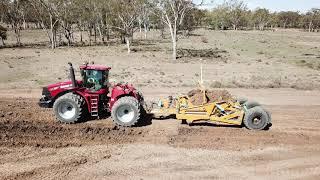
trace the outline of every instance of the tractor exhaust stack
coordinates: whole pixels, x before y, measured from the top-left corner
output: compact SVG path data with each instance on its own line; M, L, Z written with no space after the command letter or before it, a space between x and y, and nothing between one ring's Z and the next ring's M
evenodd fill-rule
M72 87L75 88L77 87L77 83L76 82L74 70L73 66L71 62L68 62L68 63L70 67L69 68L70 76L72 83Z

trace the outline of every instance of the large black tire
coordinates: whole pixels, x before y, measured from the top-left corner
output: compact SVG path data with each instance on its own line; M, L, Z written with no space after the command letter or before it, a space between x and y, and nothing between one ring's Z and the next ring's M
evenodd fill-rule
M249 109L259 106L261 106L261 104L257 102L253 101L248 101L246 102L242 105L246 106L247 109Z
M78 122L83 114L84 107L83 109L84 101L84 99L80 96L76 94L70 93L68 93L58 98L54 103L53 107L54 113L58 121L65 123L74 123Z
M137 99L133 97L129 96L126 96L121 98L116 101L112 108L111 113L112 118L115 123L116 124L120 126L129 127L133 126L137 124L141 114L141 106Z
M259 106L246 110L243 122L246 128L250 129L251 130L263 130L267 127L270 122L269 121L269 116L267 112L262 108Z

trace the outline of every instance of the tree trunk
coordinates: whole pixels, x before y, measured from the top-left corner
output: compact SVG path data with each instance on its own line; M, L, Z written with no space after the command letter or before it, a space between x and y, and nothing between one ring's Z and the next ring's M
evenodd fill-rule
M106 29L106 33L107 41L111 40L110 39L110 32L109 28Z
M17 46L21 46L21 42L20 38L21 34L20 33L20 29L18 25L15 25L14 29L16 30L14 30L16 35Z
M100 25L98 24L97 28L99 33L100 38L102 42L103 44L105 40L104 39L104 34L101 29Z
M162 39L165 39L164 30L163 26L160 30L161 31L161 35L160 35Z
M4 42L2 37L0 37L1 43L3 44L0 44L0 48L2 46L4 46Z
M311 32L312 25L312 21L310 21L309 26L309 32Z
M139 27L139 31L140 39L142 39L142 24L140 19L139 17L138 23Z
M54 46L55 48L60 44L61 40L61 35L60 37L59 41L60 40L58 45L57 36L57 29L54 29L53 33L54 35L53 34L54 42Z
M23 27L25 31L26 28L26 22L25 17L23 12L22 16L23 20Z
M284 22L283 28L286 29L286 24L288 23Z
M64 35L67 40L67 45L70 46L71 44L71 34L69 30L65 29L64 31Z
M236 25L233 25L233 30L237 30L237 29Z
M147 39L147 35L148 31L147 25L148 24L144 23L144 38Z
M59 39L58 44L61 45L62 39L62 35L60 30L59 33ZM56 32L55 31L55 33L56 33Z
M81 26L80 28L80 41L82 45L83 43L83 30Z
M172 25L175 26L173 28L171 24L171 26L169 26L169 28L172 40L172 51L173 49L172 55L172 59L175 61L177 57L177 36L176 36L177 34L176 27L177 29L176 25Z
M91 40L92 42L91 37L91 29L89 27L88 31L89 45L90 47L91 45Z
M173 52L172 57L174 61L177 59L177 44L176 40L173 40Z
M129 54L131 53L130 44L130 38L127 36L126 35L125 39L128 51L128 55Z
M96 26L94 26L94 40L96 44L97 42L97 37Z
M51 33L50 31L51 35L51 39L50 37L51 41L51 47L52 49L56 48L56 45L54 32L54 28L52 16L50 13L50 29Z

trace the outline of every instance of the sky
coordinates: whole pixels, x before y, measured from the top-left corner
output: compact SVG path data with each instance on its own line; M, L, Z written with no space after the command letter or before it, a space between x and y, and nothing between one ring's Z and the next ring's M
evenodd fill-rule
M253 10L259 7L262 8L266 8L272 11L295 11L306 12L312 8L320 8L320 0L243 0L247 5L249 9ZM207 7L213 7L218 4L223 2L223 0L215 0L211 3L212 0L205 0L206 6ZM195 4L197 2L201 2L201 0L194 0Z

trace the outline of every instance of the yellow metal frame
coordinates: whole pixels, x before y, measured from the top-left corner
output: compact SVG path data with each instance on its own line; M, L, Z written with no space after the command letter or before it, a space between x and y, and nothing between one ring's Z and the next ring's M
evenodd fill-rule
M181 96L176 99L171 103L166 99L162 99L160 105L161 107L151 112L157 115L166 116L175 115L177 120L185 120L191 123L198 121L205 121L222 124L237 125L241 125L243 120L244 114L245 114L244 110L238 102L219 102L207 103L206 101L205 90L204 92L204 103L198 106L191 103L189 97L185 96Z

